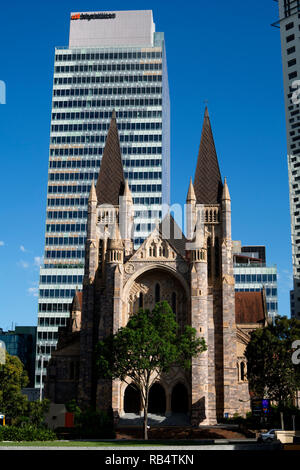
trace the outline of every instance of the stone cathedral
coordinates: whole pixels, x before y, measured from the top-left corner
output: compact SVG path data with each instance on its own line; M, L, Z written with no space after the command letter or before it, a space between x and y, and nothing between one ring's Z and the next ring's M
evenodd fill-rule
M193 360L191 370L187 371L174 366L168 374L160 375L150 389L149 412L167 415L178 412L187 413L192 425L213 425L220 418L247 411L250 405L244 350L249 338L249 331L266 324L266 308L264 292L235 292L231 231L231 201L226 180L222 181L208 112L206 108L194 180L187 184L186 217L186 232L185 237L171 215L167 215L137 250L134 250L132 235L133 213L133 202L128 183L124 178L121 153L115 112L112 116L96 186L92 184L88 204L88 217L85 256L85 271L82 292L76 292L71 308L68 326L59 330L59 341L48 366L45 394L53 403L65 403L74 397L81 406L95 406L106 411L111 406L117 419L127 412L140 413L140 403L138 392L120 380L104 381L96 379L93 350L98 340L126 325L131 314L141 308L152 309L157 301L166 300L172 308L180 327L188 324L195 328L198 335L205 338L208 349Z

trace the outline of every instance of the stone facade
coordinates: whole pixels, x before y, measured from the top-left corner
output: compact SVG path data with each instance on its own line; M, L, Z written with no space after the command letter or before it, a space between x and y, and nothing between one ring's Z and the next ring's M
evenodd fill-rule
M208 350L193 359L190 372L175 367L169 373L157 378L150 401L153 410L168 414L178 411L187 411L194 426L215 424L225 414L232 417L234 413L244 413L251 407L244 363L244 350L249 339L249 331L263 323L254 311L250 329L243 331L243 320L237 326L236 317L231 230L231 204L227 182L222 182L213 140L209 117L206 109L194 184L190 181L186 205L187 239L171 217L167 216L155 229L138 249L134 252L132 240L133 204L130 190L120 171L121 157L115 115L113 115L106 145L108 150L104 153L96 189L92 183L88 206L88 222L86 246L85 272L83 286L81 316L71 311L71 326L61 333L57 348L50 362L45 389L46 394L52 401L64 403L75 397L81 406L93 406L105 410L112 407L116 417L135 407L136 397L126 384L119 381L98 380L96 376L93 351L96 344L100 339L126 325L129 317L141 307L151 309L159 300L166 300L172 308L181 327L188 324L195 328L198 336L204 337ZM78 364L77 373L70 378L70 362ZM105 203L99 203L98 196L104 199L103 187L105 187ZM112 161L117 163L118 173L114 172ZM116 202L116 188L119 192L120 202ZM69 378L58 376L65 374L69 374Z

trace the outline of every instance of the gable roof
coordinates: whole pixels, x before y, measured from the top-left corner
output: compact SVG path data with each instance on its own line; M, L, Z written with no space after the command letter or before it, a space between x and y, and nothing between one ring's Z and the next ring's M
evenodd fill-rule
M196 195L197 203L206 204L215 204L221 202L223 186L214 141L209 115L206 107L205 112L200 144L194 182L194 190Z
M187 241L182 231L176 222L171 214L167 214L162 221L159 226L159 231L162 237L168 241L175 249L175 250L181 254L181 256L185 257L185 249Z
M158 224L156 226L143 242L131 256L127 261L133 261L137 259L138 253L142 251L150 240L154 238L160 238L166 241L176 253L180 255L185 260L185 247L186 239L177 223L175 221L171 214L167 214L162 221Z
M113 111L109 128L103 153L100 169L96 186L96 191L98 203L99 205L104 204L108 204L116 206L119 204L119 195L123 195L125 186L125 182L123 168L119 138L115 111Z
M235 292L235 310L236 324L250 324L265 323L267 315L265 301L264 290L259 292Z

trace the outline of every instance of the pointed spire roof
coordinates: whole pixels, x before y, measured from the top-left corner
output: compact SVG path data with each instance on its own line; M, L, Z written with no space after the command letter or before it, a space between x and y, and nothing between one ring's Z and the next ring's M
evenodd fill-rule
M94 181L93 179L91 186L89 197L89 202L97 202L97 198L95 186Z
M125 183L119 138L115 111L113 111L102 158L98 179L96 186L96 191L98 202L98 204L110 204L115 206L119 204L119 195L123 195Z
M131 191L129 187L128 180L126 180L125 183L124 193L123 196L126 197L132 202L132 195Z
M80 292L76 290L75 292L71 306L71 311L81 311L82 299L82 292Z
M196 197L193 184L192 182L192 178L190 178L190 182L188 192L186 201L188 202L189 201L196 201Z
M111 239L116 240L121 240L121 236L118 223L116 220L115 222L112 230Z
M123 248L123 243L120 232L118 223L119 222L115 221L114 225L112 228L112 229L108 243L109 248L112 249L118 249Z
M197 203L208 204L213 204L221 202L222 190L222 181L212 132L208 110L206 106L205 111L204 120L198 157L194 183L194 188L197 200Z
M224 181L224 183L222 195L222 200L229 200L229 201L231 200L229 191L227 183L227 180L225 176Z

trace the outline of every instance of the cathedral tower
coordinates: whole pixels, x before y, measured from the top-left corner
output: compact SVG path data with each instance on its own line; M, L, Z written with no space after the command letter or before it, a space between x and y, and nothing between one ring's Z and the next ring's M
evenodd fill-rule
M232 414L235 406L233 400L235 395L236 375L235 363L236 357L234 287L232 250L231 243L231 208L228 188L226 180L223 186L208 111L206 107L195 175L194 184L190 183L187 200L186 218L189 231L193 236L189 245L191 249L189 258L192 265L191 272L191 323L198 333L205 338L208 348L206 352L193 361L192 380L192 418L195 424L201 419L202 423L214 423L216 419L226 413ZM202 397L198 391L203 388Z
M113 112L97 183L91 186L88 208L88 221L81 321L81 330L75 333L80 337L76 359L79 358L79 380L76 398L81 406L94 406L105 411L111 406L117 419L127 412L139 413L139 396L132 397L132 386L118 380L98 380L95 372L94 349L98 341L126 325L131 314L138 312L139 308L152 309L158 301L167 300L181 329L190 324L199 336L205 339L207 350L192 360L192 368L187 371L175 365L170 371L159 376L149 392L150 413L187 413L193 426L212 425L226 414L231 416L240 409L237 394L237 354L235 314L235 302L231 230L231 202L226 178L223 185L209 115L206 108L194 180L189 183L186 204L186 239L170 214L152 232L137 250L133 249L132 237L133 207L132 197L128 184L124 178L116 118ZM53 379L51 391L63 385Z

